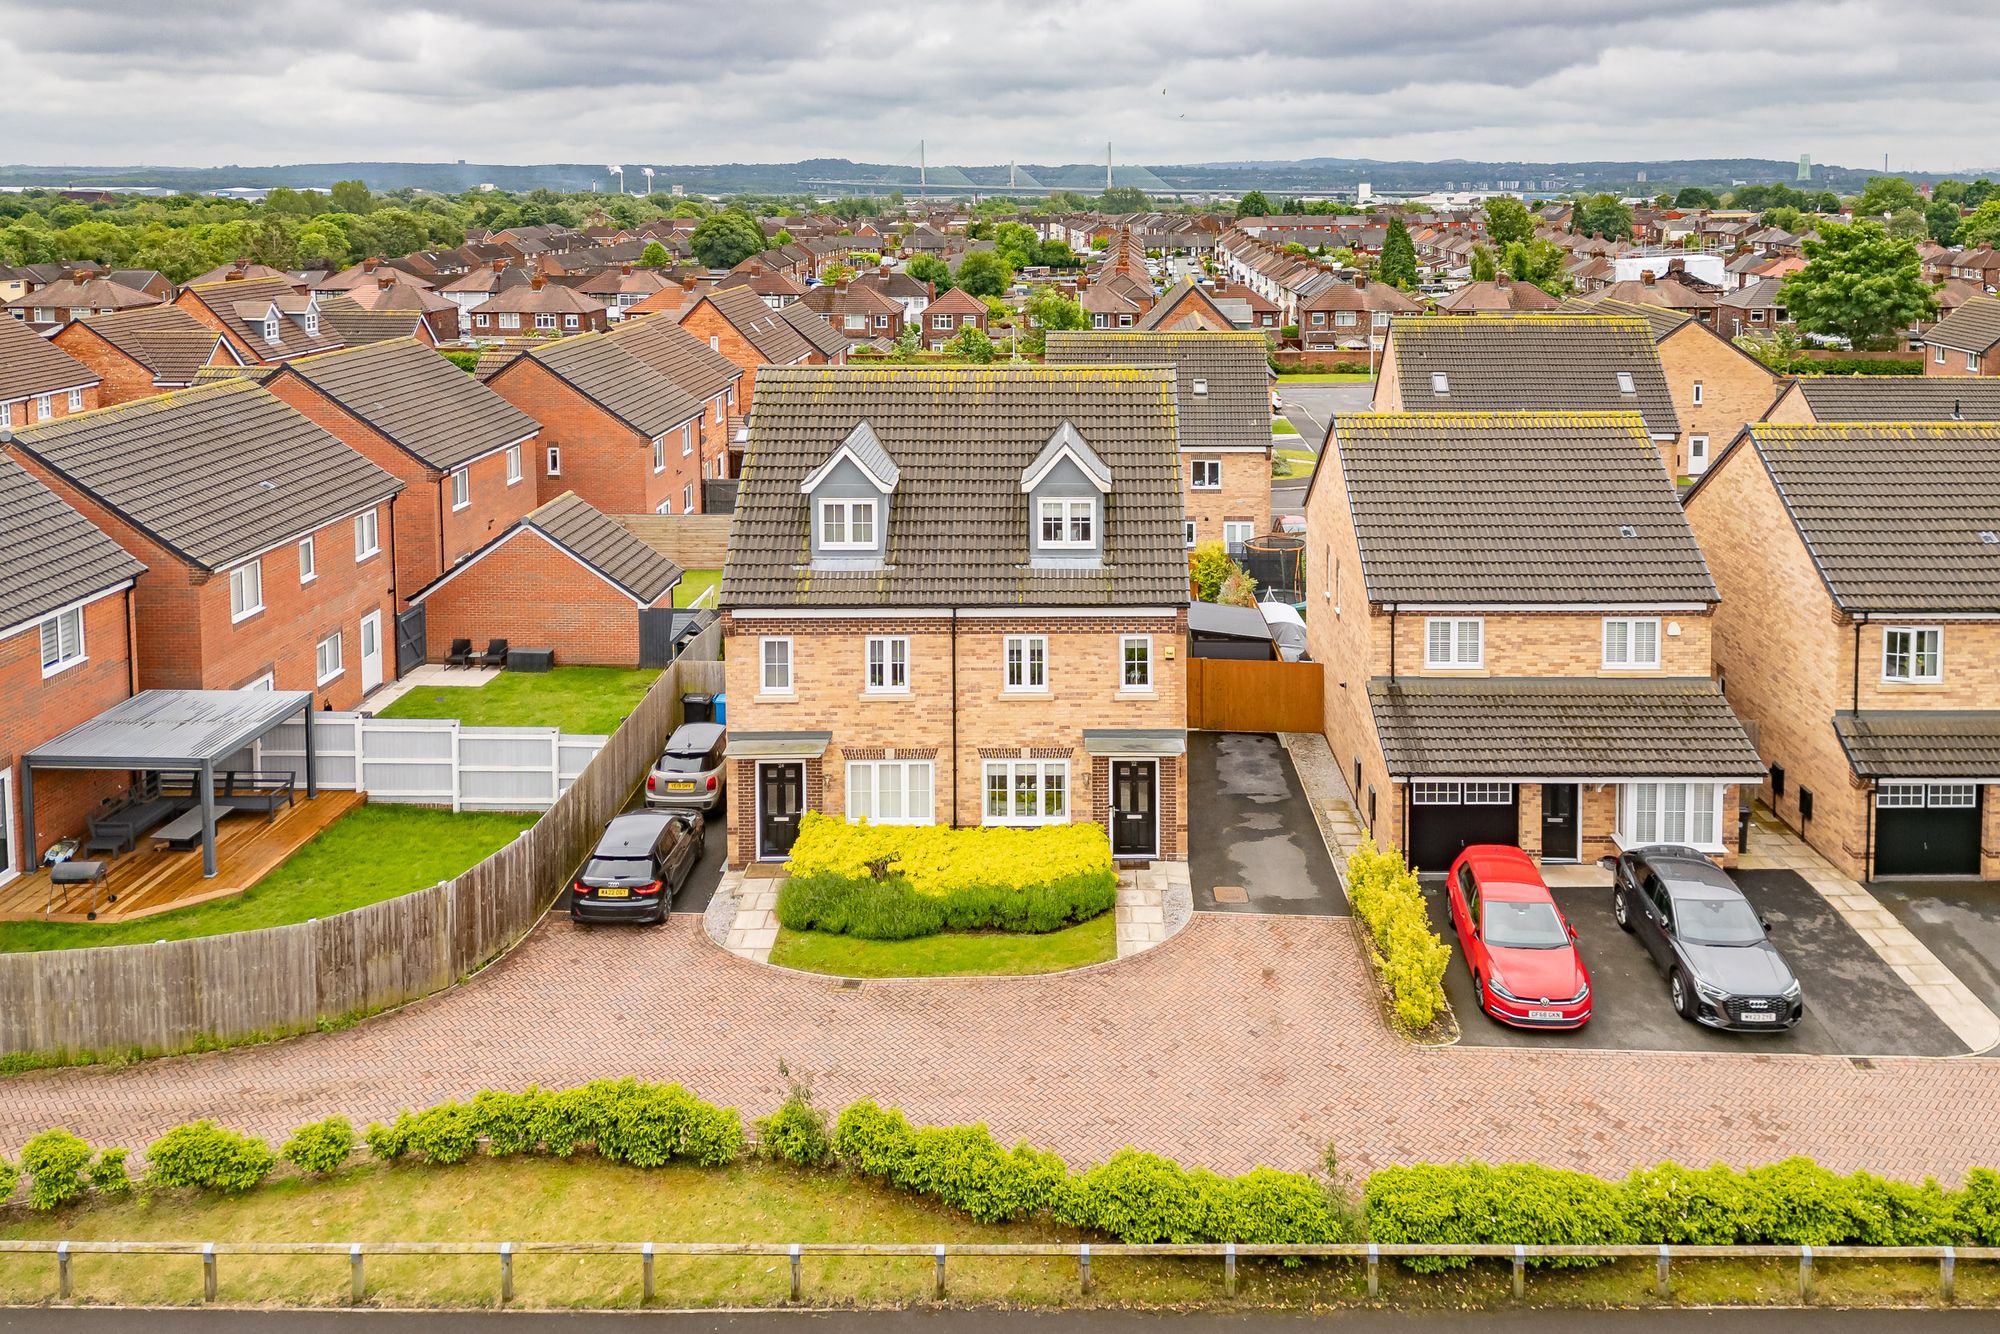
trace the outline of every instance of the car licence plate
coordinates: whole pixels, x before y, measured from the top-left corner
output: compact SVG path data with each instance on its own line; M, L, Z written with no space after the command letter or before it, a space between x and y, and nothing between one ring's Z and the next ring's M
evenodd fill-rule
M693 791L697 787L693 781L671 781L666 785L669 791Z
M621 887L598 887L593 892L596 896L602 898L628 898L631 894L630 888Z
M1740 1022L1756 1024L1766 1024L1775 1023L1778 1017L1774 1012L1744 1011L1739 1016Z
M1528 1019L1536 1021L1560 1021L1563 1017L1561 1011L1550 1009L1530 1009L1528 1013Z

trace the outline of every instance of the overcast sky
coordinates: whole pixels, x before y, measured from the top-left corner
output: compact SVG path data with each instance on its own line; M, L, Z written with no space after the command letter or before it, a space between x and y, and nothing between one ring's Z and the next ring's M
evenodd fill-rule
M1688 0L1649 6L1625 0L1424 0L1377 6L1306 0L1229 4L1208 0L911 0L892 6L749 0L450 0L0 0L0 163L209 165L348 160L693 163L833 157L914 164L920 136L934 164L1100 161L1108 138L1120 162L1163 163L1310 157L1562 159L1813 155L1817 162L1950 171L2000 161L1987 129L2000 96L2000 5L1990 0Z

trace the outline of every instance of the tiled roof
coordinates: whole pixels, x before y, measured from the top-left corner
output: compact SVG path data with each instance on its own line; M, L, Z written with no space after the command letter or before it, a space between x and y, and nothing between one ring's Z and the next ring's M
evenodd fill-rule
M741 379L742 369L670 320L656 317L629 319L607 335L611 342L663 375L694 400L708 401L722 395L728 387Z
M145 566L28 473L19 463L0 452L0 628L21 624L112 587L145 571Z
M702 298L747 341L765 362L780 365L798 362L812 351L813 344L778 311L773 309L746 284L728 287L717 287ZM840 348L847 346L844 338L838 340Z
M1124 332L1124 331L1050 331L1047 335L1047 362L1051 365L1086 366L1161 366L1177 370L1176 398L1180 427L1180 447L1184 450L1227 447L1269 449L1271 438L1270 384L1267 340L1257 331ZM1197 393L1197 380L1205 384L1206 393Z
M946 367L916 366L772 367L760 372L720 600L727 607L883 606L1179 606L1188 602L1172 372L1161 370L1030 366ZM801 484L865 420L900 470L887 521L888 559L882 570L815 570L807 565L808 511ZM1032 568L1029 563L1030 519L1021 474L1066 420L1110 469L1114 481L1105 501L1106 566L1100 568Z
M1818 422L1871 422L1949 420L2000 421L2000 379L1968 376L1943 377L1844 375L1798 376L1798 385Z
M1367 691L1389 774L1395 778L1500 779L1504 780L1666 778L1758 779L1764 772L1761 760L1716 684L1707 678L1657 678L1629 681L1584 677L1450 679L1407 677L1373 679Z
M300 306L301 299L288 278L248 278L185 288L181 298L200 302L229 328L257 357L268 362L341 347L343 339L323 320L317 336L307 336L301 321L286 313L279 321L280 342L274 346L265 342L261 328L252 328L246 311L254 310L259 315L275 303L288 312Z
M570 313L585 314L604 311L606 304L558 283L546 282L537 287L532 280L528 285L506 287L475 308L481 313Z
M1652 330L1655 340L1663 339L1695 320L1693 316L1661 305L1609 299L1594 301L1587 298L1572 297L1562 302L1562 311L1582 315L1613 315L1644 319Z
M1636 413L1339 414L1332 431L1360 549L1368 598L1376 603L1643 605L1716 602L1718 594L1657 450Z
M193 564L211 571L369 506L401 489L400 482L252 381L238 379L218 382L68 417L16 433L17 448L37 458Z
M1531 283L1493 280L1468 283L1438 300L1437 309L1455 314L1462 313L1506 311L1545 311L1557 309L1559 302Z
M965 313L985 315L988 310L984 302L959 288L953 288L940 294L928 303L925 313Z
M299 377L383 433L418 460L446 471L535 434L537 422L422 342L400 339L294 360L283 373Z
M645 437L657 437L700 415L704 405L602 333L573 336L531 350L493 376L519 374L518 363L533 362L552 372Z
M1653 435L1679 435L1679 421L1648 323L1633 317L1562 315L1427 317L1392 320L1390 336L1405 409L1414 412L1640 412ZM1440 372L1448 376L1446 393L1436 392L1433 377ZM1633 393L1622 391L1619 373L1632 376Z
M0 313L0 402L10 402L40 394L99 385L100 376L52 344L24 322Z
M1855 774L1866 779L2000 779L2000 710L1899 710L1836 712L1832 723Z
M2000 423L1935 421L1910 423L1853 423L1804 426L1752 423L1749 433L1817 567L1843 610L1874 612L2000 612Z
M391 340L413 338L426 320L425 312L395 307L365 308L344 295L320 298L318 303L324 328L331 330L342 345L352 347Z
M650 604L665 594L682 578L683 569L616 521L568 491L525 515L520 523L535 528L612 581L640 603Z
M106 277L92 276L87 278L66 277L8 303L10 309L27 311L32 319L33 310L40 308L103 310L155 305L162 301L161 297Z
M785 305L778 313L783 320L808 340L820 355L830 358L843 352L848 347L848 340L821 315L800 301Z
M2000 343L2000 299L1989 297L1977 297L1966 301L1956 310L1937 322L1925 335L1925 342L1959 350L1984 353Z
M126 356L151 372L155 385L164 387L190 385L215 352L222 335L177 306L162 305L88 317L80 323Z

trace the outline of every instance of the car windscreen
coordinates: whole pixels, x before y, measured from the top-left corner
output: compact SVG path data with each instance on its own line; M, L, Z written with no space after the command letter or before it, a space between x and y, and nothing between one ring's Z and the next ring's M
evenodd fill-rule
M699 773L710 767L708 752L669 751L664 754L656 765L656 769L662 772L681 773Z
M1765 933L1755 911L1743 898L1712 898L1674 899L1676 928L1682 939L1691 944L1726 946L1754 944L1765 939Z
M1561 919L1552 904L1544 902L1515 902L1488 900L1484 906L1484 941L1490 947L1524 949L1552 949L1568 945L1569 938Z
M590 883L616 885L649 883L652 878L650 859L644 858L620 858L592 857L585 866L580 878Z

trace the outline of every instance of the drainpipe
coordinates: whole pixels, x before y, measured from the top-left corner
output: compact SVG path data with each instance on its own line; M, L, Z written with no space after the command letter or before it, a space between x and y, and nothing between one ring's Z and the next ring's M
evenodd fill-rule
M958 725L959 705L957 675L958 641L958 624L957 611L954 605L950 614L951 736L951 824L953 828L959 827L959 758Z
M1395 604L1390 604L1388 608L1390 618L1391 638L1391 649L1389 669L1389 677L1392 684L1397 680L1397 608Z
M1872 780L1868 783L1865 794L1863 860L1862 875L1863 880L1872 880L1873 872L1872 844L1873 838L1873 813L1875 808L1877 784Z

